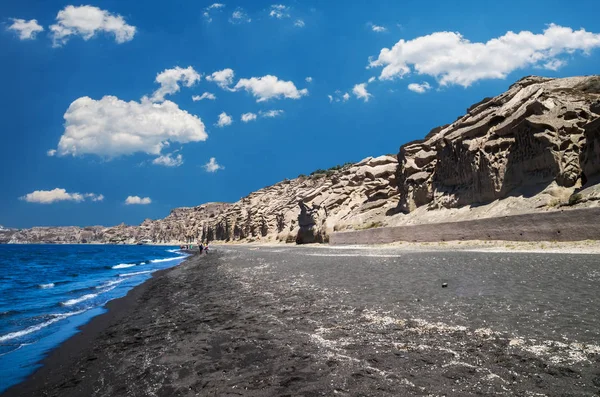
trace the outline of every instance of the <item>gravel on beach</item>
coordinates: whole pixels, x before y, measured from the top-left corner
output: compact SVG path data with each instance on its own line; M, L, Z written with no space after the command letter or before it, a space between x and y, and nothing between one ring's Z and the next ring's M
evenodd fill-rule
M176 268L160 272L121 299L108 303L109 312L92 320L83 330L51 353L40 370L23 383L5 392L6 396L476 396L599 396L600 386L600 256L527 253L471 252L411 252L388 249L342 249L307 247L266 247L218 246L207 255L195 255Z

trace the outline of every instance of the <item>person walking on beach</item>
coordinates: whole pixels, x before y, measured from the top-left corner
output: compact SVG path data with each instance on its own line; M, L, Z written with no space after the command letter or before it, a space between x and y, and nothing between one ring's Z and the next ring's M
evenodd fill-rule
M204 249L204 246L201 242L199 245L199 253L202 254Z

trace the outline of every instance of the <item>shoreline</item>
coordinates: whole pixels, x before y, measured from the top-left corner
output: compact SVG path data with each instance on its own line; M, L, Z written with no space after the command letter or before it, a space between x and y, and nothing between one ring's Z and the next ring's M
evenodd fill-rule
M111 300L104 305L105 312L92 318L86 323L78 328L78 332L49 351L45 357L35 364L41 366L21 382L10 387L0 394L1 397L17 397L25 395L34 395L37 390L43 389L47 379L53 379L61 375L61 370L75 362L75 359L91 347L90 343L95 341L102 332L107 329L109 325L127 317L135 307L140 296L148 289L151 284L183 264L195 256L191 256L175 266L153 272L149 279L129 290L125 296Z

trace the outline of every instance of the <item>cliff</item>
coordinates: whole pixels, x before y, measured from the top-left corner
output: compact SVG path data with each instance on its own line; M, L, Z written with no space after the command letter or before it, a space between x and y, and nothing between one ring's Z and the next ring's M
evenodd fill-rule
M424 139L403 145L397 157L382 156L284 181L256 191L234 203L208 203L195 207L174 209L165 219L144 221L140 226L39 228L0 231L0 242L115 243L134 243L144 240L159 243L195 242L199 240L241 241L328 242L328 236L337 231L357 230L386 226L435 223L598 206L600 197L600 76L557 79L527 77L519 80L506 92L494 98L487 98L467 109L467 113L451 124L433 129Z
M494 98L488 98L468 109L467 113L451 124L432 130L424 140L406 144L400 148L397 176L400 192L399 209L406 214L424 205L430 210L444 208L455 208L473 204L486 203L512 196L531 197L554 188L557 197L561 197L560 190L570 193L576 189L596 181L600 166L600 118L600 76L557 79L527 77L517 82L506 92Z

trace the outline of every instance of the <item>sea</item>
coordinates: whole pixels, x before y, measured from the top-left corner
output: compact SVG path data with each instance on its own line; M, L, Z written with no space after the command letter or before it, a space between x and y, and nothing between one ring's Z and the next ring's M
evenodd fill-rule
M110 300L125 296L129 290L147 280L154 271L176 266L187 257L175 247L161 246L87 245L0 245L0 393L23 380L40 366L40 362L48 352L77 332L79 327L94 317L105 312L104 305Z

